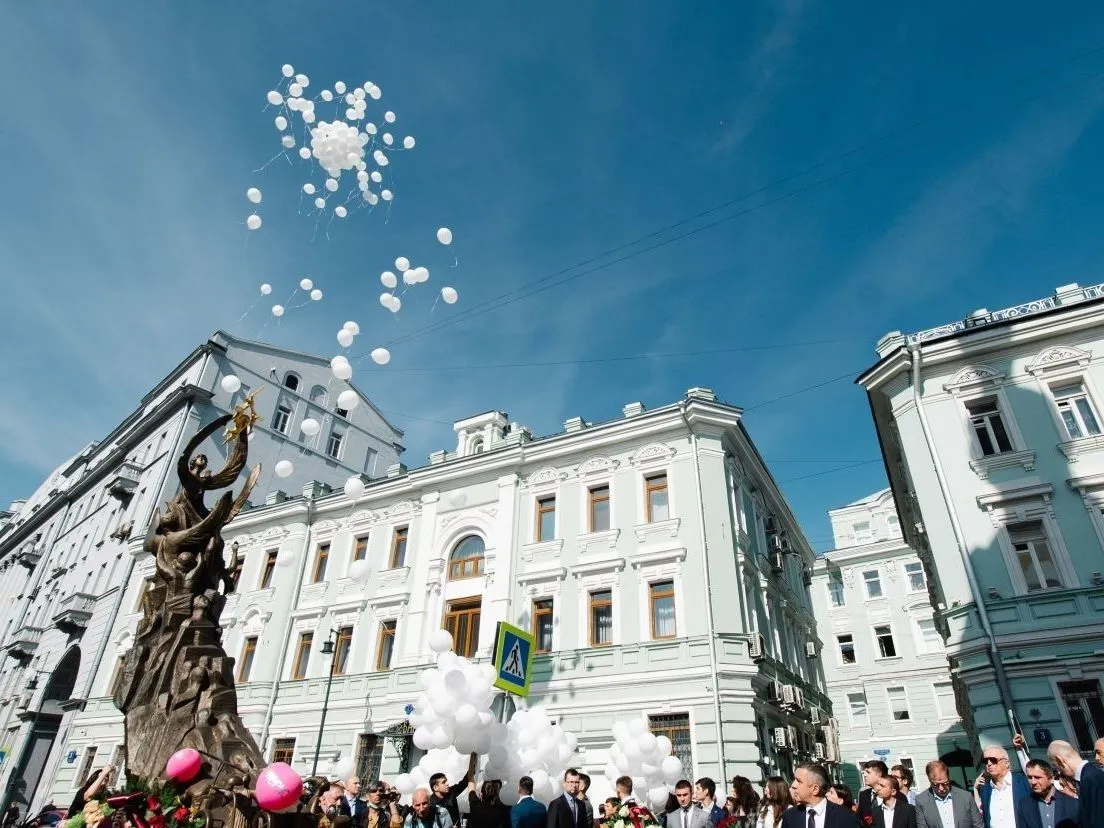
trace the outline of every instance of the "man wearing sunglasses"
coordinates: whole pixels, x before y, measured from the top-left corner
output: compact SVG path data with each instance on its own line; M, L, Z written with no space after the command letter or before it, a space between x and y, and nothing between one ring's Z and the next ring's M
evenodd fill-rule
M986 779L980 790L981 808L985 828L1017 828L1016 811L1020 800L1031 796L1030 786L1023 774L1012 771L1007 751L999 745L990 745L983 750Z

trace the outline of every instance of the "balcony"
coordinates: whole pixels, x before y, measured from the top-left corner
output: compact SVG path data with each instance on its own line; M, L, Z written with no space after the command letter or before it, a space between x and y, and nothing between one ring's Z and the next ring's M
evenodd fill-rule
M79 633L85 629L92 615L96 600L95 596L79 592L70 594L61 600L58 605L58 610L52 618L54 625L60 630L69 634Z
M43 630L39 628L24 625L16 630L10 637L8 644L4 648L7 654L18 661L29 660L36 650L42 636Z
M129 501L140 481L142 468L139 464L131 460L126 460L107 478L107 490L110 495L122 501Z
M17 559L19 564L23 566L29 570L33 570L41 560L43 555L42 547L27 545L19 554Z

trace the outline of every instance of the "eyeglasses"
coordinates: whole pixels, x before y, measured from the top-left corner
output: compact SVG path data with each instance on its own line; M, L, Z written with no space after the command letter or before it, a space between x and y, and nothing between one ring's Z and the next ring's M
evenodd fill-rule
M984 757L984 763L988 765L989 764L995 764L1005 760L1004 757Z

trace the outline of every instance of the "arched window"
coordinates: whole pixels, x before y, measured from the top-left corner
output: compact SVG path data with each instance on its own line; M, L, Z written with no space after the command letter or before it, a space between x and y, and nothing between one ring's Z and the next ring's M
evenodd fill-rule
M476 577L483 574L485 545L483 540L479 536L470 535L461 539L454 547L449 557L448 579L452 580Z
M470 445L470 454L478 454L484 452L484 440L480 437L473 439Z
M316 384L311 390L310 395L310 401L320 407L325 407L327 399L327 393L325 387Z
M300 378L295 374L290 372L285 375L284 382L285 387L293 391L297 391L300 384Z

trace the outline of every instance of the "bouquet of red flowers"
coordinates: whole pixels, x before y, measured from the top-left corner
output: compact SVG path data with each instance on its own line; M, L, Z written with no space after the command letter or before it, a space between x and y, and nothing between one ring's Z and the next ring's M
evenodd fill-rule
M620 805L613 817L606 819L604 825L608 828L658 828L659 822L649 809L634 802L627 802Z

